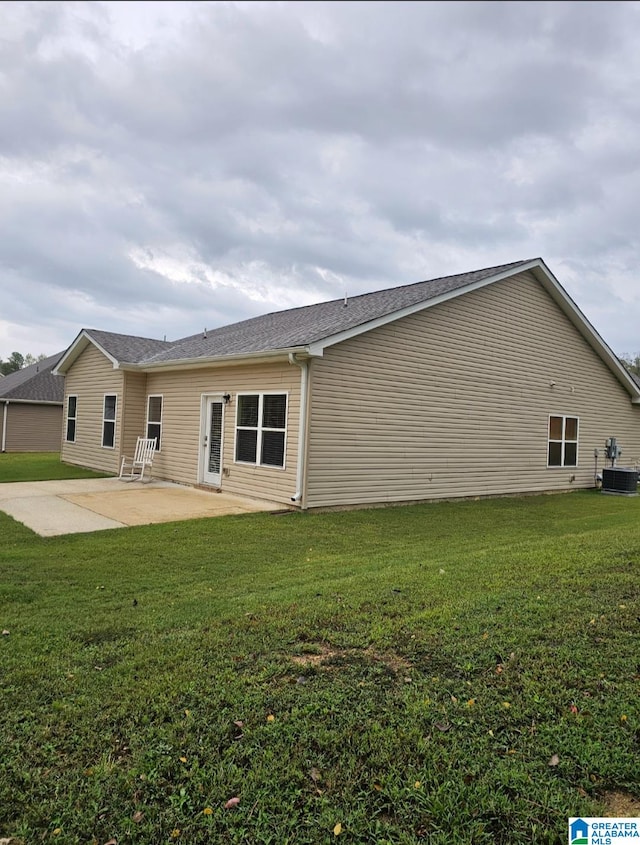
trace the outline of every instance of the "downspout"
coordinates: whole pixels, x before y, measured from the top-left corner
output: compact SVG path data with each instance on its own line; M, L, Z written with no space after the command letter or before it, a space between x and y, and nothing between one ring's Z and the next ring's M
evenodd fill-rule
M2 445L1 452L4 453L6 452L6 438L7 428L8 408L10 403L8 399L4 401L4 412L3 416L2 437Z
M302 498L305 473L306 441L306 425L308 393L308 360L299 361L296 357L295 353L289 353L289 363L300 367L301 371L301 389L298 442L298 453L296 479L296 492L291 498L291 502L300 502Z

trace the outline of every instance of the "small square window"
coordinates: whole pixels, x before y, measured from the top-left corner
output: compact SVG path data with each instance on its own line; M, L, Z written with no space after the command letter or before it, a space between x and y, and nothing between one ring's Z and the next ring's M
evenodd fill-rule
M557 415L549 417L548 438L548 467L577 466L578 456L578 432L579 420L575 417Z
M258 423L258 415L259 401L260 397L257 395L241 395L238 397L237 420L237 425L241 427L257 427Z

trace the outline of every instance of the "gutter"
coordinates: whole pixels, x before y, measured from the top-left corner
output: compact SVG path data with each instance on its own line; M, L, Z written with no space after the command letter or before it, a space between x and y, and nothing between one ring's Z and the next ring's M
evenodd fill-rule
M18 397L14 397L10 399L0 399L1 402L17 404L39 405L56 406L63 407L64 403L62 401L46 400L35 400L23 399Z
M301 370L301 390L299 420L298 449L296 479L296 491L291 498L291 502L302 504L303 490L305 475L306 441L309 374L309 363L308 359L298 360L295 353L289 352L289 364L299 366Z
M287 360L291 361L291 356L300 353L307 353L309 348L300 346L267 351L244 353L239 353L223 356L199 357L187 359L177 359L154 362L144 361L137 363L120 363L116 368L132 371L150 372L158 370L174 370L213 367L223 367L236 364L262 362L267 363Z
M7 428L8 408L11 400L5 399L4 402L5 407L4 410L3 418L2 435L1 452L4 453L6 452L6 436Z

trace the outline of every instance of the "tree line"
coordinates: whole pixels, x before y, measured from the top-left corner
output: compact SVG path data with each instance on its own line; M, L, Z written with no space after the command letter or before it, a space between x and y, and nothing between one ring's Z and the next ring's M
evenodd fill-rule
M620 357L620 360L624 367L630 372L636 375L640 376L640 352L632 356L627 353L623 353Z
M5 376L45 359L47 357L44 353L34 357L30 352L24 355L19 352L13 351L5 362L0 357L0 374Z
M31 365L46 358L46 354L41 354L34 356L30 353L22 354L14 350L5 362L0 357L0 374L7 375ZM640 376L640 351L633 356L627 353L620 354L619 359L625 368L636 375Z

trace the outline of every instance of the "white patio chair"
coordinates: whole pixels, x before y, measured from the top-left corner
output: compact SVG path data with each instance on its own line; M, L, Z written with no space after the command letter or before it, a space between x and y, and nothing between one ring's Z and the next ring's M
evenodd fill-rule
M146 438L138 437L134 457L130 458L123 456L121 465L119 479L125 481L130 481L137 480L144 481L145 470L148 468L150 473L156 448L157 438Z

